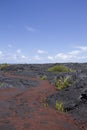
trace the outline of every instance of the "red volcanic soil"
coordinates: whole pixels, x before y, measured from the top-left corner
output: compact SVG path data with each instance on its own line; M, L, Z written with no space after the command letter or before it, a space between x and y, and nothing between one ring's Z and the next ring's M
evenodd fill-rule
M72 119L74 118L70 117L67 113L62 113L54 109L49 107L50 106L46 107L46 105L45 98L50 95L54 93L56 93L56 89L46 80L44 80L32 78L31 80L33 81L34 80L39 81L39 83L38 87L23 89L15 88L15 85L14 88L6 88L0 89L0 130L87 130L87 127L83 124ZM30 78L21 76L16 76L8 74L4 75L7 77L16 78L18 78L30 80Z

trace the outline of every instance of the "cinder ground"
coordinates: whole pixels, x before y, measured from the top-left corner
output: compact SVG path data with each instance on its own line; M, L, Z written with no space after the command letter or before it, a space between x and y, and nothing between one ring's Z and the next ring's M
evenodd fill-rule
M27 67L27 71L23 70L24 69L24 66L20 67L20 65L19 64L17 69L17 65L15 65L16 67L9 68L9 69L4 72L0 72L0 80L1 84L0 93L0 130L87 130L87 122L85 121L76 120L76 119L72 117L72 115L65 113L60 112L54 109L54 107L50 107L50 104L47 108L46 105L46 98L51 96L52 97L51 95L56 95L58 92L55 87L54 85L50 84L48 80L41 80L40 75L42 76L44 74L45 70L41 71L43 70L38 69L38 66L25 67L26 69Z

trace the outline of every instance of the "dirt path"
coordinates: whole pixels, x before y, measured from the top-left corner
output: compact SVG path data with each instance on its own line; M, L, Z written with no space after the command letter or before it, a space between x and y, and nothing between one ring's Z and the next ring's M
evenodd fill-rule
M7 74L4 76L14 78L18 78L30 80L35 80L39 81L39 83L38 87L26 89L11 88L5 89L0 89L0 130L79 130L82 128L82 124L81 127L78 122L73 121L73 120L68 114L57 111L49 107L46 107L45 98L50 95L56 92L55 87L51 86L47 80L36 79L34 78L31 79L27 77L10 75L11 74ZM87 130L86 128L83 128L83 130Z

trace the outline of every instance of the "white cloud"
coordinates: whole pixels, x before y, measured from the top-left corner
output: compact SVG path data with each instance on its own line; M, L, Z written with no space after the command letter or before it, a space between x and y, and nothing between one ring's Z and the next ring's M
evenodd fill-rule
M37 53L42 54L46 54L47 52L43 50L40 50L40 48L37 52Z
M12 51L8 53L8 50L7 52L3 51L4 52L0 51L0 63L47 63L47 62L51 63L60 62L60 63L65 62L87 62L87 46L77 46L79 47L75 47L75 49L70 51L57 53L58 54L48 54L48 52L44 50L39 49L39 51L38 49L35 56L28 57L30 56L27 55L26 57L26 55L22 53L21 49L14 50L12 53Z
M15 61L17 59L17 55L16 54L12 54L14 55L12 56ZM10 55L9 57L11 58Z
M62 53L57 53L59 54L55 55L55 59L61 59L66 60L70 58L70 56L66 54Z
M26 56L22 55L22 58L24 59L28 58Z
M32 58L35 60L41 60L41 57L37 55L36 55Z
M0 51L0 55L2 55L2 51Z
M35 32L36 30L34 28L27 26L25 26L25 29L30 32Z
M51 56L46 57L49 59L47 60L54 60L54 58L55 57Z
M74 51L73 51L65 53L59 53L56 55L55 56L55 60L57 60L61 62L61 61L66 62L72 61L73 62L78 60L78 56L79 57L81 58L80 53L80 51L76 50Z
M87 46L77 46L76 48L80 49L82 51L87 51Z
M21 49L19 49L15 52L20 53L21 53Z
M70 52L67 54L73 55L77 55L81 52L79 50L75 50Z

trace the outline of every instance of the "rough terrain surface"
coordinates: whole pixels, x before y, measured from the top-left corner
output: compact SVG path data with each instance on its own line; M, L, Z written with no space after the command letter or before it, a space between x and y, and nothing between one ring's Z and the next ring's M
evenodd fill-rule
M48 72L47 69L52 66L54 65L52 64L46 64L44 65L12 65L8 67L5 71L3 70L0 71L0 130L87 130L87 82L86 78L87 74L87 64L64 64L70 67L77 70L75 73L71 73L65 74L64 73L58 74ZM56 80L61 76L65 76L67 75L71 75L71 80L76 80L76 82L69 88L59 91L56 90L55 85ZM65 108L67 111L66 113L60 112L56 110L55 109L54 105L56 100L61 101L63 101ZM41 80L42 75L47 75L47 80Z

